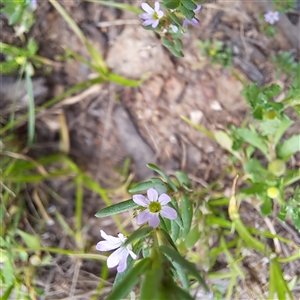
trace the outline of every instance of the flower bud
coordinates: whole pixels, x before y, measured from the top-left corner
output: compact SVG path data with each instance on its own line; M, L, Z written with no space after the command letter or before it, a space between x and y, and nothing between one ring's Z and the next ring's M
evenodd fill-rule
M274 187L270 187L267 189L267 193L268 197L272 198L273 199L278 197L279 196L279 192L278 188Z
M276 176L280 176L284 174L286 170L286 167L284 161L277 159L269 163L268 168L268 169L272 174Z

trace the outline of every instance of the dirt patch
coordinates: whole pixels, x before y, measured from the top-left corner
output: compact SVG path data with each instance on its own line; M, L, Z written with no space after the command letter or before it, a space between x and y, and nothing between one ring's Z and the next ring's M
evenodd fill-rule
M269 55L280 50L289 50L298 46L285 32L298 27L285 18L280 26L282 33L277 34L275 40L266 40L259 32L255 14L259 8L249 2L237 1L229 4L219 1L205 5L199 14L200 27L191 29L184 37L184 59L178 59L171 56L153 32L144 30L140 25L112 26L100 28L97 24L105 21L112 22L118 19L128 20L133 17L118 10L80 1L62 1L65 7L101 55L105 57L109 67L116 73L132 79L148 75L148 79L138 88L126 88L111 84L102 84L80 94L76 101L69 101L38 118L38 142L33 150L36 156L60 150L58 113L65 117L71 144L69 153L82 168L105 187L112 188L119 186L123 179L114 169L121 168L126 158L130 157L134 163L131 169L137 179L146 179L152 175L145 163L158 163L168 174L180 169L188 172L195 182L205 186L219 178L221 170L229 164L225 153L218 144L206 135L187 124L181 117L186 117L210 131L225 130L230 123L237 126L246 118L247 107L240 93L243 87L240 81L226 69L211 66L206 58L201 57L197 40L207 38L220 39L233 48L235 73L247 81L253 80L261 84L275 82L274 70L269 61ZM71 288L80 299L91 299L87 291L94 290L99 282L100 264L92 264L87 261L78 261L57 257L55 268L41 270L41 278L46 278L47 285L41 283L41 287L48 289L46 299L66 299ZM40 44L40 55L55 59L64 54L64 48L70 48L85 59L89 59L88 53L59 14L48 3L43 2L36 12L38 20L32 32ZM47 97L44 89L40 93L45 101L72 86L94 76L94 72L85 65L75 60L67 61L61 60L48 77L39 72L36 80L44 80L42 86L47 86ZM85 209L83 219L87 229L85 235L93 253L95 244L99 239L99 228L115 229L112 221L100 221L91 218L104 204L99 197L85 191ZM252 252L243 264L250 275L245 284L239 288L245 291L245 299L255 298L247 286L255 286L256 294L265 294L266 272L263 258ZM64 204L49 200L64 216L69 224L73 224L72 215L74 208L74 187L66 188L66 183L53 181L49 184L66 200ZM45 229L44 245L71 248L75 246L55 225ZM254 210L250 214L246 204L240 210L247 225L255 227L258 219ZM292 231L275 223L277 232L283 231L287 238L293 239ZM293 276L300 269L290 264L286 268L286 276ZM79 271L76 283L72 281L75 270ZM125 191L119 199L127 198ZM292 249L282 249L292 254ZM292 130L299 128L297 122Z

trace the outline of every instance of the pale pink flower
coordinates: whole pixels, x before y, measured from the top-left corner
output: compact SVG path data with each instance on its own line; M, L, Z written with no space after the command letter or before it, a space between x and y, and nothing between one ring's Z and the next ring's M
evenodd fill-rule
M159 2L156 1L154 5L154 9L148 4L144 2L144 3L141 4L142 9L147 13L145 13L138 16L144 20L145 21L141 24L144 26L148 26L150 25L153 27L151 28L156 28L158 26L159 22L159 20L163 17L164 13L161 9L160 11L160 6Z
M275 22L279 21L279 12L277 11L270 11L265 14L264 15L265 21L271 24L272 26Z
M101 241L97 243L96 248L99 251L110 251L116 249L108 258L107 260L107 264L108 268L112 268L117 266L118 265L117 271L121 273L121 272L126 271L125 270L127 266L127 259L129 254L134 260L138 257L132 251L132 247L131 245L123 246L127 238L121 233L118 234L118 237L114 237L110 235L108 235L102 230L100 230L101 235L105 240L106 241Z
M147 192L148 199L142 195L133 195L133 201L146 209L140 212L137 218L137 224L140 225L146 222L151 226L155 228L159 225L160 222L159 215L168 219L172 220L177 218L177 214L176 210L166 205L172 200L167 194L163 193L158 198L158 192L154 188L150 188Z

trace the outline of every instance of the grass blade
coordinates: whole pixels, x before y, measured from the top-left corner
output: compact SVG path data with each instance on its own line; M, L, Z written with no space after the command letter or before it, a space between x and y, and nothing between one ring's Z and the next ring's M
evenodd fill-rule
M33 87L31 77L31 71L32 65L30 64L26 66L25 76L26 78L26 85L28 96L28 145L30 145L33 143L35 131L35 106L33 92Z

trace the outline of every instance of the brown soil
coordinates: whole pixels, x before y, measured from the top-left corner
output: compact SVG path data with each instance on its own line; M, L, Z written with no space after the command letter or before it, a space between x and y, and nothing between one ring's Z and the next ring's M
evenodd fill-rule
M40 116L37 122L38 143L29 152L35 157L56 152L62 148L59 141L60 115L65 117L71 143L69 155L88 173L105 188L117 188L124 179L114 169L121 168L126 158L130 157L133 163L130 169L136 180L143 180L153 175L145 165L151 162L159 165L169 174L180 168L188 173L196 185L205 186L219 178L229 163L226 154L217 143L184 122L181 117L187 117L209 130L226 129L229 124L239 125L248 116L246 103L240 93L243 87L237 77L227 70L209 64L206 58L200 57L197 39L218 39L233 47L235 74L247 81L256 81L260 84L278 83L285 87L288 83L286 78L275 79L274 68L269 59L271 55L281 50L299 49L290 36L300 25L300 20L295 26L286 18L278 23L279 32L274 39L267 39L259 32L257 14L262 9L258 4L247 1L215 2L206 5L199 13L200 27L191 29L184 37L184 59L173 58L153 32L144 30L140 25L113 26L116 19L137 20L133 14L89 2L73 0L61 2L114 72L132 79L138 79L149 72L149 78L139 88L126 88L113 84L96 85L81 93L75 100L69 98ZM42 270L38 281L42 288L47 288L46 299L89 299L99 282L101 264L88 261L74 261L57 255L56 265ZM69 48L89 60L88 53L63 19L47 1L40 1L36 12L37 20L31 33L40 45L39 55L55 60L64 55L64 48ZM61 60L47 76L39 69L35 80L37 86L46 88L41 94L44 102L94 75L92 70L75 60ZM100 239L99 230L108 227L112 233L115 226L112 221L94 219L94 215L105 203L97 196L85 190L83 222L90 251L94 252L94 245ZM244 299L255 299L248 289L250 285L260 295L265 292L266 273L264 268L258 270L262 257L252 252L243 263L248 275L246 282L239 287L244 290ZM49 204L59 210L69 224L73 225L74 197L74 188L65 182L52 180L49 185L64 199L64 203L50 198ZM74 243L56 224L44 229L44 246L74 248ZM241 206L241 212L245 222L254 227L259 220L256 211L247 204ZM293 228L287 229L274 220L276 232L300 244L299 238L295 240ZM285 269L287 277L297 274L300 267L299 261L297 266L288 263ZM232 179L222 175L224 190L230 187ZM114 202L127 197L126 191L121 190L118 195L114 194ZM110 22L109 27L99 27L100 22ZM77 269L79 276L74 284L74 273ZM299 119L290 134L299 128ZM109 284L104 290L103 295L109 291ZM288 253L292 253L292 249L284 249ZM124 222L131 226L125 216ZM74 296L69 298L71 289ZM267 229L266 224L259 224Z

